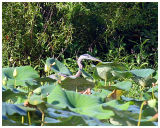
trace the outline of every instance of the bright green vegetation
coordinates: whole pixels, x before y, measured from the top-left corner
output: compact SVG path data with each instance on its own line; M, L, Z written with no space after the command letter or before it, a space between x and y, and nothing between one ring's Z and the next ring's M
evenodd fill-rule
M126 70L125 65L123 64L108 62L101 62L91 67L93 72L91 75L83 70L82 77L73 78L69 77L64 77L57 75L60 73L67 75L71 75L72 73L64 64L59 61L49 57L46 62L45 71L47 76L48 75L54 72L57 78L53 79L46 77L40 78L38 72L29 66L24 66L11 68L3 68L3 84L2 89L3 111L2 115L3 119L3 125L14 125L51 126L104 126L113 125L134 126L138 125L145 126L151 125L156 127L158 119L154 116L158 113L158 84L157 86L158 74L152 69L144 69ZM79 93L85 90L91 87L91 94L89 95Z
M158 126L158 31L158 2L133 2L125 3L111 2L107 3L83 2L69 2L65 3L59 2L40 2L2 2L2 51L2 108L3 106L2 121L3 125L7 125L14 126L18 125L29 126L38 126L42 125L47 126L104 126L112 125L135 126ZM84 66L81 77L63 77L58 74L64 74L68 76L73 75L77 72L78 68L76 58L85 53L89 54L103 61L99 63L88 61L83 62ZM46 77L55 73L56 79ZM81 94L88 89L90 91L86 94Z
M74 72L77 68L75 61L77 56L87 53L100 59L107 62L107 61L126 62L128 69L145 68L152 68L157 69L158 63L158 3L154 2L132 3L96 3L92 2L88 3L70 3L72 2L64 3L19 3L9 2L11 3L4 2L2 6L2 14L3 50L3 67L9 66L14 67L24 65L30 65L39 71L40 75L44 75L43 66L46 59L53 56L64 62ZM66 58L70 59L65 60Z

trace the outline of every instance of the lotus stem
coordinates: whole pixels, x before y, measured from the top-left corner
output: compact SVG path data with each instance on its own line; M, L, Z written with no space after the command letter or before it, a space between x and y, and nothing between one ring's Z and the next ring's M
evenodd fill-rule
M143 101L143 103L141 105L139 116L138 122L137 126L140 126L141 117L142 115L142 111L143 107L146 102L147 101Z
M45 115L43 111L42 112L42 119L41 126L44 126L44 117Z
M32 94L32 92L29 92L28 96L28 100Z
M13 72L14 82L14 88L16 88L16 78L18 74L17 69L16 71L16 67Z
M22 116L22 122L20 123L24 124L24 116Z
M31 125L31 121L30 114L28 111L28 124Z
M50 75L50 71L47 72L48 76Z

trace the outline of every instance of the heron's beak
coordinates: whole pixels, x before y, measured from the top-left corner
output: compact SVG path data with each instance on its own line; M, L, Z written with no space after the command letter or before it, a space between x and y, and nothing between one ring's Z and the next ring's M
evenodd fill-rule
M93 57L91 60L95 61L102 62L102 61L98 59Z

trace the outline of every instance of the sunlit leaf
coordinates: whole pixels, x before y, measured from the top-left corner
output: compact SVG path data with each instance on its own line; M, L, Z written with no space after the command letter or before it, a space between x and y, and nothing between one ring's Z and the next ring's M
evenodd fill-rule
M53 104L57 102L58 102L60 103L56 105L66 108L64 107L69 107L73 108L78 107L83 107L87 106L86 107L99 104L100 102L101 104L101 102L100 98L92 96L84 95L83 95L79 93L77 93L73 91L66 91L62 90L59 86L56 86L56 87L47 98L48 103L52 103Z
M151 107L155 107L156 105L156 101L157 103L156 99L152 99L148 101L148 105Z
M125 70L125 66L121 64L113 62L101 62L103 63L98 63L96 66L98 75L103 79L106 80L108 80L114 77L115 75L116 77L116 71L124 71ZM120 73L117 73L117 77L119 74Z
M116 83L118 84L111 85L114 86L119 89L126 90L124 91L129 91L131 89L132 85L133 84L129 81L124 81L120 82Z
M57 123L61 121L51 118L47 117L45 117L45 125L50 125L48 124L53 125L53 123Z
M37 105L43 103L44 102L41 98L41 96L36 95L32 95L29 99L29 103L33 105Z
M38 78L39 77L38 72L33 69L32 67L28 66L20 66L22 67L17 67L13 68L14 67L4 68L2 70L2 78L4 79L6 77L8 79L7 84L14 85L15 80L16 80L16 84L17 86L19 85L24 86L22 85L26 85L26 82L29 82L35 78ZM15 78L13 75L13 73L15 68L16 68L17 74Z
M145 78L149 76L155 72L155 70L151 69L137 69L129 71L138 77L140 77Z
M113 100L108 102L104 104L103 103L103 108L106 109L108 108L108 106L115 108L118 110L127 110L130 104L130 102L126 102L125 104L119 104L117 100Z
M22 67L18 67L12 68L14 67L7 68L3 68L2 71L2 76L3 78L6 77L9 79L14 79L13 74L14 69L16 68L17 72L16 80L25 80L33 78L31 79L36 78L40 77L39 76L37 72L38 71L35 71L32 67L28 66L20 66Z
M71 91L66 91L62 90L59 86L56 86L56 87L52 92L47 98L48 103L50 103L57 106L64 108L68 107L71 110L78 113L94 117L100 119L104 119L108 118L113 115L112 111L108 110L103 110L101 106L102 102L100 97L99 97L84 95Z
M48 58L46 61L46 63L51 69L53 71L56 73L59 73L67 75L72 75L72 73L70 71L64 64L57 60L52 58Z

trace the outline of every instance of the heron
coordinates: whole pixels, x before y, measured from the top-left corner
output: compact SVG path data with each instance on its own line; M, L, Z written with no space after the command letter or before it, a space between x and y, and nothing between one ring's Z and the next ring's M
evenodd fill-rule
M68 76L64 74L59 73L60 76L74 78L80 77L80 76L82 73L83 66L81 62L84 60L90 60L95 61L102 62L102 61L88 54L84 54L82 55L78 58L77 62L79 69L75 75L72 75ZM56 77L53 73L52 75L48 76L49 78L56 79Z

